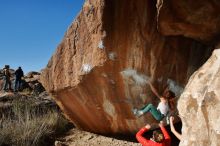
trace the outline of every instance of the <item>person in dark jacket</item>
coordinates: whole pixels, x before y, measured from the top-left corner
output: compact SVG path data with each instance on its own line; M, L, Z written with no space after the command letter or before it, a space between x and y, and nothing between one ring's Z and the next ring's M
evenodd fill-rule
M11 84L11 79L10 81L11 74L9 70L10 66L9 65L5 65L5 67L3 69L3 74L4 82L3 89L4 91L8 91L8 90L12 91Z
M144 133L150 130L151 126L148 124L144 127L136 134L136 139L137 137L138 142L142 144L142 146L171 146L171 139L162 122L160 122L159 126L161 130L161 131L153 131L153 133L152 138L148 139L147 140L144 136ZM162 133L160 132L162 131Z
M19 68L15 71L15 78L14 91L17 91L22 89L22 77L24 76L23 69L22 71L21 67L17 67Z

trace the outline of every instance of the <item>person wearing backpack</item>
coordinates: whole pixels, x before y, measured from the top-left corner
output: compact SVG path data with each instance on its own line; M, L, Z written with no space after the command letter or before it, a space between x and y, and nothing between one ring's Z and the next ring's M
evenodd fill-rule
M17 91L22 89L22 77L24 76L23 69L22 71L21 67L17 67L19 68L15 71L15 78L14 91Z
M3 89L4 91L8 91L8 90L12 91L11 84L11 79L10 81L11 74L9 70L10 66L9 65L5 65L5 67L3 69L3 76L4 82Z

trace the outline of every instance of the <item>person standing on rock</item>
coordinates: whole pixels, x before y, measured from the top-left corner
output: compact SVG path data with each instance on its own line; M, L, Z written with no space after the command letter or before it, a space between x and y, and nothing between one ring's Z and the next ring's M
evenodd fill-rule
M164 126L162 120L159 124L159 126L161 130L162 131L157 130L153 131L153 133L152 138L148 139L147 139L143 136L144 134L145 133L151 129L151 126L148 124L144 127L136 134L136 140L137 138L138 142L142 144L142 146L170 146L171 144L171 139L167 131Z
M6 91L11 90L12 92L11 83L11 79L10 81L11 74L9 70L10 66L9 65L5 65L5 67L3 69L3 75L4 81L3 90Z
M21 67L17 67L19 68L15 71L15 78L14 91L16 91L21 90L22 86L22 77L24 76L23 69L22 71Z
M158 104L157 108L152 104L151 103L146 105L142 108L138 110L139 109L133 109L133 112L135 116L139 117L144 114L148 112L150 112L157 121L161 121L163 118L167 116L170 110L170 108L174 108L173 102L171 103L170 104L170 99L174 100L172 99L175 97L174 93L166 88L163 93L162 96L160 95L159 94L153 85L149 82L150 87L152 91L160 100L159 104ZM169 118L168 121L169 123Z

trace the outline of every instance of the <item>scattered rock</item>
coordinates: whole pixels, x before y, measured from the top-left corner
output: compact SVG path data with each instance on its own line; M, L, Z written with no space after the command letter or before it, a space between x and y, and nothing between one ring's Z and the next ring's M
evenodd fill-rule
M27 78L32 78L36 75L40 75L40 73L35 71L32 71L28 73L25 75Z
M38 72L33 71L31 72L30 72L26 75L24 77L22 81L22 90L25 91L25 90L35 95L39 95L41 93L45 91L45 90L41 83L40 82L40 73ZM14 70L12 69L10 69L11 75L12 87L14 87L14 72L13 74ZM0 69L0 89L4 88L3 87L3 78L1 78L2 74L1 72L2 72Z

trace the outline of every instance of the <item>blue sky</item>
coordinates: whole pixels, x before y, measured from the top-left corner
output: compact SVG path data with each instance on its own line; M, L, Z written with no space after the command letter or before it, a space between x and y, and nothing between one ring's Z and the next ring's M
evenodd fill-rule
M68 27L78 14L85 0L0 0L0 68L3 68L5 64L9 64L11 68L15 69L20 65L23 69L25 73L31 71L39 71L45 67L56 48L61 41Z

